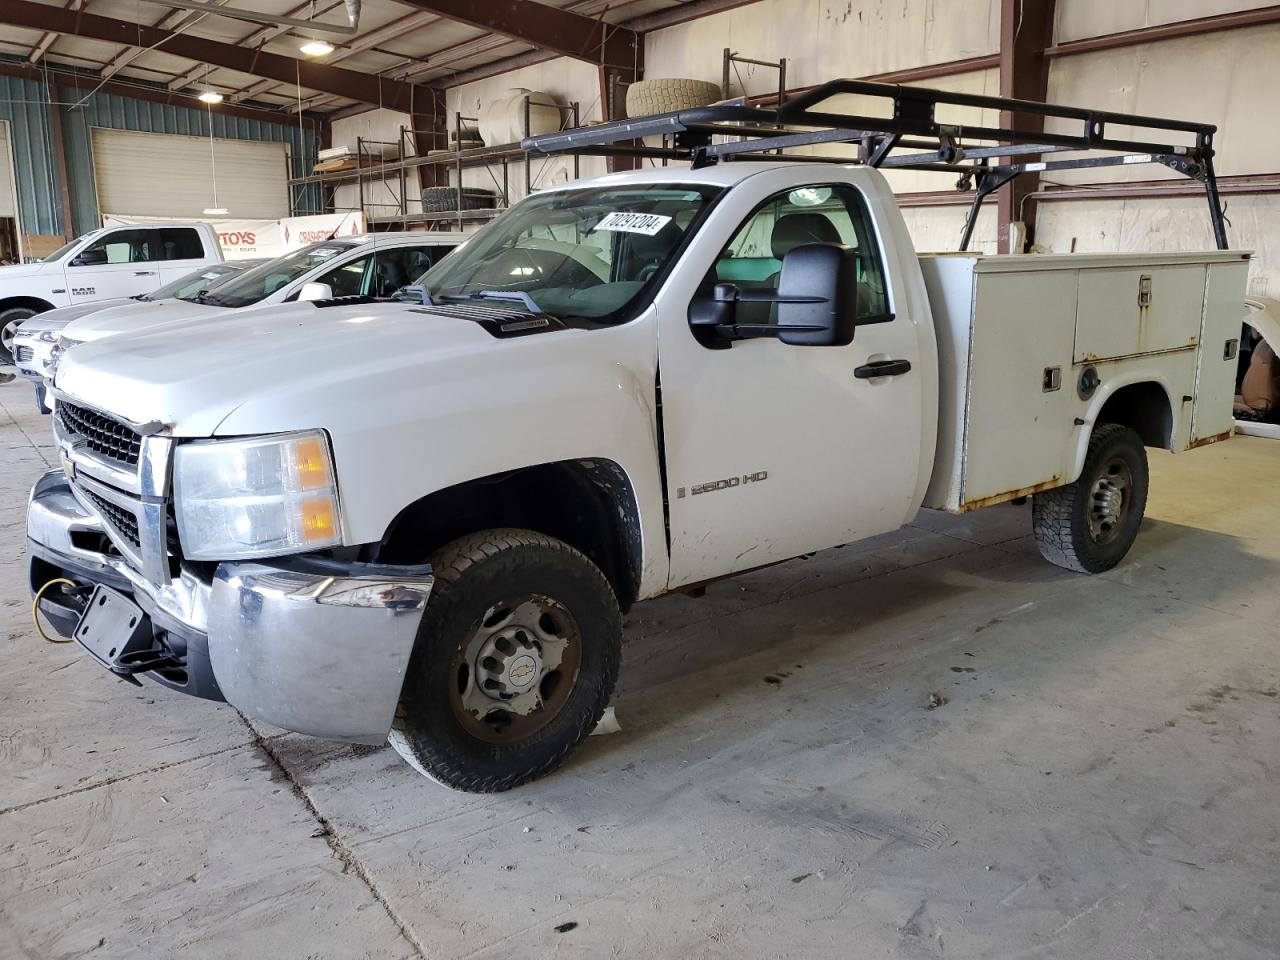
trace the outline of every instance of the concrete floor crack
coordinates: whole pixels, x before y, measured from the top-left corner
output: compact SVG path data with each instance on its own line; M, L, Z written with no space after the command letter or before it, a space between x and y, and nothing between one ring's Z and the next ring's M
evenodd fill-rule
M364 884L373 898L383 909L402 937L422 960L427 960L428 954L426 948L413 933L407 921L402 919L355 854L337 834L329 820L323 814L295 778L269 740L261 736L241 714L241 719L253 738L254 744L278 770L288 783L293 793L305 806L322 829L324 838L336 858Z

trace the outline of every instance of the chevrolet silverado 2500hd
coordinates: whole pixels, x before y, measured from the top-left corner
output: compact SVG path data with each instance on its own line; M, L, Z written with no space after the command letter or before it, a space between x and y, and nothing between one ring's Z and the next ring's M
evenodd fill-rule
M37 482L28 507L30 580L41 614L118 676L149 678L294 731L373 744L387 740L422 773L460 790L506 789L554 769L592 729L609 700L618 670L622 613L634 602L902 527L924 506L959 512L1031 495L1034 533L1048 560L1083 573L1109 569L1123 558L1138 534L1148 489L1146 446L1182 450L1227 437L1248 254L1233 251L1119 256L917 256L887 181L872 164L765 161L707 163L619 173L534 194L485 228L423 277L416 304L354 297L243 311L212 328L192 320L75 347L56 373L54 431L63 466Z

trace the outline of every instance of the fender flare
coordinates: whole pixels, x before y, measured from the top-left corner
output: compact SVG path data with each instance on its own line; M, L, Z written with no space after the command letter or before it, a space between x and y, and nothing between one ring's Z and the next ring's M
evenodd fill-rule
M1066 483L1074 483L1081 474L1092 434L1098 423L1098 419L1107 402L1116 394L1128 387L1146 383L1153 383L1160 388L1164 395L1170 411L1171 425L1168 449L1173 450L1175 439L1179 434L1182 403L1175 404L1167 378L1158 371L1148 369L1133 371L1117 379L1105 378L1090 401L1084 417L1085 424L1079 428L1075 440L1070 472Z

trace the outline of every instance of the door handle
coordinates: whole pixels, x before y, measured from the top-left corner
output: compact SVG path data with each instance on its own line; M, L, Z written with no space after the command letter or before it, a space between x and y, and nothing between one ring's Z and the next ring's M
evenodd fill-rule
M901 375L910 371L911 367L910 361L902 359L876 361L857 367L854 372L855 379L869 379Z
M151 276L155 275L155 271L135 271L134 274L136 276Z

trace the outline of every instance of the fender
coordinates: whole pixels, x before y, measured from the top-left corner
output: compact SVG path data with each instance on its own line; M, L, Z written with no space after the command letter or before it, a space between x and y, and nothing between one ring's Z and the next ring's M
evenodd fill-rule
M1143 383L1154 383L1163 392L1171 414L1171 430L1167 449L1174 453L1185 448L1185 440L1189 427L1189 413L1182 410L1181 393L1176 393L1179 401L1175 403L1175 391L1171 385L1172 371L1168 369L1170 357L1176 360L1188 353L1194 359L1195 351L1185 351L1175 354L1157 355L1145 358L1141 362L1131 359L1125 361L1124 371L1108 377L1106 368L1113 365L1104 361L1093 365L1099 367L1104 379L1090 401L1084 416L1085 424L1077 429L1070 471L1066 483L1073 483L1081 474L1093 430L1104 407L1109 399L1124 388ZM1077 374L1086 365L1076 365ZM1194 378L1194 361L1191 374Z
M658 440L656 393L657 348L653 307L633 320L615 327L567 330L497 340L473 323L407 315L396 322L434 346L412 356L369 333L369 350L342 367L262 385L219 423L214 435L229 436L323 427L331 438L341 502L344 542L352 546L379 543L403 509L441 490L546 464L600 460L615 463L633 489L642 549L637 595L645 598L666 590L669 568Z

